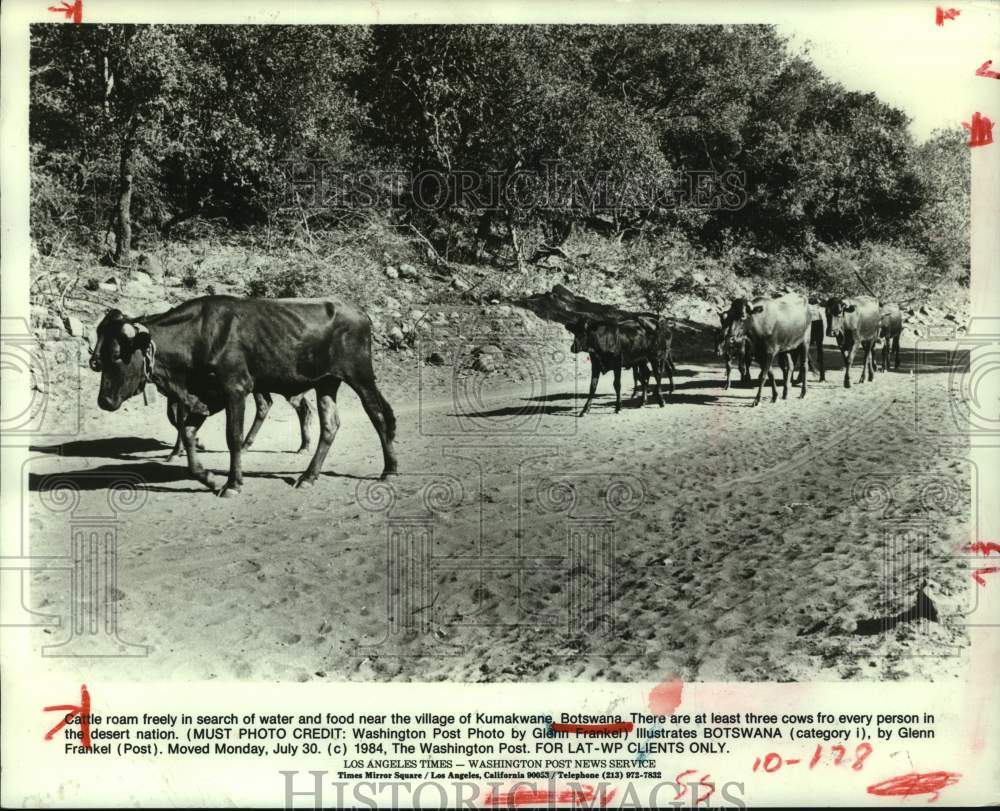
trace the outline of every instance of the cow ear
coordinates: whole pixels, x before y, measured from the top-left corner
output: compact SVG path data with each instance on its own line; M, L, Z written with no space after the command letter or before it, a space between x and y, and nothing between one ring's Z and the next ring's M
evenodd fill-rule
M726 315L727 315L726 311L719 311L718 313L720 321L720 324L724 326L726 322Z

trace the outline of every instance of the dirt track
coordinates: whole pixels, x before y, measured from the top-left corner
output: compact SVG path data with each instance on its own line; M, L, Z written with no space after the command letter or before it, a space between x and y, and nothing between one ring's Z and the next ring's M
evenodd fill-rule
M81 490L76 516L107 512L107 487L131 476L143 481L138 510L118 513L117 611L121 638L149 646L148 657L91 661L92 678L199 678L277 680L657 680L672 672L687 680L943 679L958 676L968 640L955 615L967 607L971 582L957 551L967 541L969 472L964 449L922 441L919 425L952 421L946 367L913 369L912 353L904 350L904 369L844 392L839 362L831 350L827 383L812 383L807 398L749 408L751 389L722 390L718 365L684 363L669 405L612 413L611 376L604 378L590 416L576 420L588 373L567 360L541 380L502 384L481 376L453 383L448 371L425 368L421 386L382 375L381 386L400 418L397 445L401 474L382 489L378 441L352 392L341 395L342 426L319 483L306 491L290 486L308 460L290 452L298 443L293 411L279 398L245 463L245 491L237 499L218 499L187 477L183 461L163 462L173 438L161 398L149 409L136 397L115 414L100 413L88 394L80 441L35 451L30 480L31 554L66 555L67 515L50 509L61 482ZM43 572L32 577L30 609L67 616L70 601L65 573ZM228 464L220 416L203 428L206 464L221 484ZM427 538L387 566L387 530ZM927 546L911 537L896 545L885 531L915 521L926 527ZM38 630L39 642L52 643L65 631ZM922 584L940 620L929 621Z

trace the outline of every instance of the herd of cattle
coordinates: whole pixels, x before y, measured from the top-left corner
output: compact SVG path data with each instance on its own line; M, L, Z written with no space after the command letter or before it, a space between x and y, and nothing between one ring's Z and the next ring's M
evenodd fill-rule
M753 407L759 404L765 380L771 384L772 401L777 401L777 389L771 369L776 357L784 373L783 398L787 399L793 362L799 373L800 396L805 396L810 358L810 344L815 345L820 382L825 380L823 336L835 338L845 361L844 387L850 388L850 372L858 348L862 350L864 363L859 383L873 379L876 366L874 351L876 343L883 340L882 370L887 369L892 352L896 369L899 365L899 341L903 326L901 309L895 304L881 304L873 297L831 298L821 305L794 292L767 298L735 298L728 310L719 314L721 323L716 335L716 353L725 360L726 377L724 387L728 390L734 361L744 382L751 381L751 361L761 366ZM588 412L601 374L613 372L617 414L621 407L621 368L632 368L637 390L641 390L639 405L644 404L651 369L655 380L654 392L660 406L664 404L659 388L665 374L673 391L672 333L667 320L652 313L631 313L614 321L594 322L586 319L565 325L574 337L572 352L588 352L592 370L590 392L580 416Z
M114 308L99 323L89 366L101 374L98 406L112 412L151 383L168 398L168 418L179 433L170 460L184 449L190 474L211 489L211 478L198 459L198 429L209 415L225 410L230 469L220 496L236 496L242 487L241 451L251 445L277 392L287 398L299 415L302 454L311 445L308 389L316 392L321 434L313 458L295 485L299 487L315 483L340 424L335 403L340 384L345 381L357 394L380 439L384 461L383 477L396 472L394 412L377 387L372 362L370 318L358 309L341 301L310 299L239 299L225 295L196 298L161 314L133 319ZM886 369L893 350L898 369L902 315L897 305L881 304L873 297L831 298L822 306L792 292L770 298L736 299L720 317L715 350L726 362L726 389L735 361L743 381L749 381L751 360L761 366L753 407L759 404L765 380L770 382L774 402L778 393L771 369L776 356L784 372L783 397L787 399L793 362L798 370L802 396L806 395L810 344L815 344L820 380L824 380L823 336L835 338L845 360L844 387L850 387L850 372L857 349L863 350L864 364L859 382L873 379L875 344L884 340L882 369ZM565 324L573 336L572 352L588 354L592 369L590 391L580 417L588 412L601 374L613 372L617 414L621 407L621 369L632 369L640 406L645 403L650 374L655 378L654 394L659 406L665 405L660 388L664 375L673 393L672 331L667 320L654 313L628 313L619 318L585 318ZM253 393L257 411L250 433L242 437L246 396Z

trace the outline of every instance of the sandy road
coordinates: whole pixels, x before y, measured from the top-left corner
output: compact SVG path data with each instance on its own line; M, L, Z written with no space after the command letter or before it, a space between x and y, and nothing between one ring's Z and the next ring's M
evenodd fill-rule
M611 379L605 377L590 415L575 419L587 384L585 368L566 367L543 382L497 383L495 378L454 380L445 370L428 370L419 388L387 379L381 385L398 412L400 476L382 485L379 443L352 393L341 395L342 427L318 484L304 491L290 486L308 459L289 452L298 445L293 411L278 399L254 449L244 456L245 489L237 499L218 499L188 477L182 460L164 463L172 438L161 400L148 409L135 399L113 415L88 404L79 441L35 450L29 485L31 552L65 556L72 522L108 512L108 488L119 481L137 481L140 493L114 516L118 561L114 595L120 638L148 648L144 657L91 660L93 678L522 680L657 680L669 672L690 680L942 679L957 676L968 641L960 623L972 582L957 549L968 540L969 470L964 447L926 441L920 426L952 420L947 368L905 368L844 392L837 362L825 383L812 383L807 398L749 408L752 389L722 390L719 366L684 364L669 405L612 413ZM66 617L71 607L67 572L33 574L29 608ZM228 464L220 416L204 427L205 463L222 481ZM61 487L80 491L74 512L59 512ZM58 628L36 631L40 643L53 643L69 632Z

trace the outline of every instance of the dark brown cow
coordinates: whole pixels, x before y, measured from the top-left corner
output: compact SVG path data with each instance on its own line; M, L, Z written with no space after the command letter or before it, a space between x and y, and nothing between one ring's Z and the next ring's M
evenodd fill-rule
M880 305L879 322L879 331L878 336L883 342L883 351L881 371L886 371L889 365L890 353L894 354L895 363L894 368L899 369L900 338L903 327L902 313L898 305L890 303Z
M819 373L819 382L825 382L824 340L827 327L827 322L825 310L823 303L815 299L809 299L809 305L811 321L810 344L810 351L815 346L817 362L816 367Z
M734 360L737 364L741 383L747 383L751 381L750 363L752 354L752 350L749 342L744 334L741 320L735 323L727 330L727 312L719 312L721 326L716 332L716 353L718 357L725 359L725 382L723 388L729 390L731 383L731 373Z
M183 441L191 475L211 488L210 476L197 459L196 432L208 415L225 409L227 446L231 457L228 481L219 494L227 497L239 493L242 486L241 445L246 395L252 393L300 394L315 388L321 429L316 452L296 487L315 483L339 426L335 397L343 381L357 393L379 436L384 458L383 478L398 470L394 450L395 418L391 408L377 389L371 358L371 320L354 306L332 299L242 299L226 296L212 296L195 299L160 314L133 319L114 309L100 323L90 367L102 373L98 406L112 412L150 383L184 408Z
M865 296L842 299L835 297L828 300L825 306L827 318L827 335L836 339L845 362L844 387L850 388L850 372L858 346L862 347L864 355L862 372L858 382L863 383L867 372L869 382L874 379L872 364L873 347L878 336L880 323L879 305L876 298Z
M621 411L621 367L633 367L639 381L643 381L643 367L650 367L656 383L654 391L658 404L662 407L664 402L660 389L662 375L666 374L670 386L669 393L673 392L673 365L671 355L672 334L665 320L642 317L608 322L596 322L587 320L565 325L574 337L571 352L588 352L592 371L589 395L579 417L584 416L590 408L600 375L608 371L613 371L616 396L616 413ZM644 404L646 387L644 383L640 405Z
M296 454L305 454L311 446L311 418L312 410L308 399L304 394L285 397L290 405L296 410L299 421L301 443ZM251 428L241 444L244 451L251 447L273 403L272 396L268 393L255 393L255 418ZM182 427L185 417L183 406L177 401L168 402L167 415L171 425L178 429L175 445L165 461L170 461L183 453ZM196 443L198 450L205 450L200 441Z
M806 395L806 371L812 319L806 298L794 293L789 293L773 298L757 298L751 302L743 298L734 300L726 317L724 328L730 334L740 327L751 344L753 356L761 367L756 395L751 406L759 405L765 380L769 380L772 390L772 402L777 401L777 390L771 368L775 357L780 355L779 362L784 370L783 399L787 399L792 369L791 351L797 350L801 365L801 398Z

